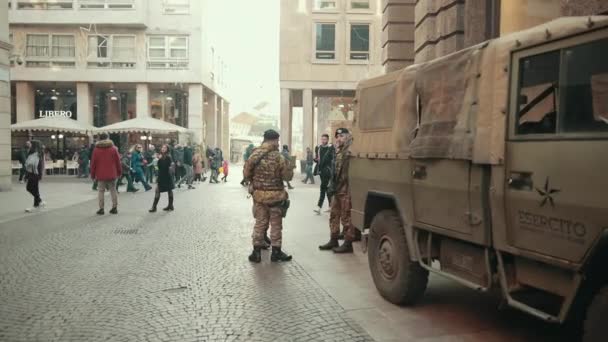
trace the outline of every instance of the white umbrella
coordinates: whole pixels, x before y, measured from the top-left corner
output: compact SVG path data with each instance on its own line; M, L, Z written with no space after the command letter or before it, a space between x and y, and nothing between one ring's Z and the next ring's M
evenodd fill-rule
M176 132L181 133L185 133L189 131L186 128L157 119L149 117L141 117L123 121L113 124L95 129L95 131L99 133L103 132L108 133L150 133L163 134Z
M48 131L66 133L76 133L85 134L88 132L96 131L94 127L78 121L65 117L44 117L46 118L35 119L17 123L11 125L11 131Z

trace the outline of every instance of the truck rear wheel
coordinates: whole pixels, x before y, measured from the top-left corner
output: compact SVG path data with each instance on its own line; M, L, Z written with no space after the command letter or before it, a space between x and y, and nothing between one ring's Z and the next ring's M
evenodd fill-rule
M428 272L417 263L410 260L410 255L404 231L403 224L398 214L393 210L386 210L377 213L371 224L368 245L368 258L371 274L376 287L380 294L386 299L394 304L405 305L413 304L424 294L428 281Z
M608 286L604 286L594 297L587 311L586 318L584 325L584 331L583 342L595 342L606 341L606 337L608 333Z

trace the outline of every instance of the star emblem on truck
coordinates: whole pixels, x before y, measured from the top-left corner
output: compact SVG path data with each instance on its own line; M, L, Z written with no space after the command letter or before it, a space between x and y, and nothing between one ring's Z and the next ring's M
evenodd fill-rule
M543 208L548 201L554 209L555 206L553 196L553 195L558 193L562 191L559 189L554 189L550 187L549 182L549 177L547 177L546 180L545 184L544 189L542 189L536 188L536 190L543 199L540 205Z

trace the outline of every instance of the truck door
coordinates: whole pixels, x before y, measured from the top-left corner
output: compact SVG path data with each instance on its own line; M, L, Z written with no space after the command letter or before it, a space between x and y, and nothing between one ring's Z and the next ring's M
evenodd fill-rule
M507 224L507 243L514 247L576 263L580 262L602 229L608 229L608 135L608 32L604 30L513 53L509 125L505 159L506 181L505 187Z

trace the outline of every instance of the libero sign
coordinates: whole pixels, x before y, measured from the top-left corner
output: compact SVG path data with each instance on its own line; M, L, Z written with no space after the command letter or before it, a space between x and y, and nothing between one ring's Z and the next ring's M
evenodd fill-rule
M71 111L50 111L46 110L48 111L39 111L39 116L40 118L53 117L64 117L71 118L73 115Z

